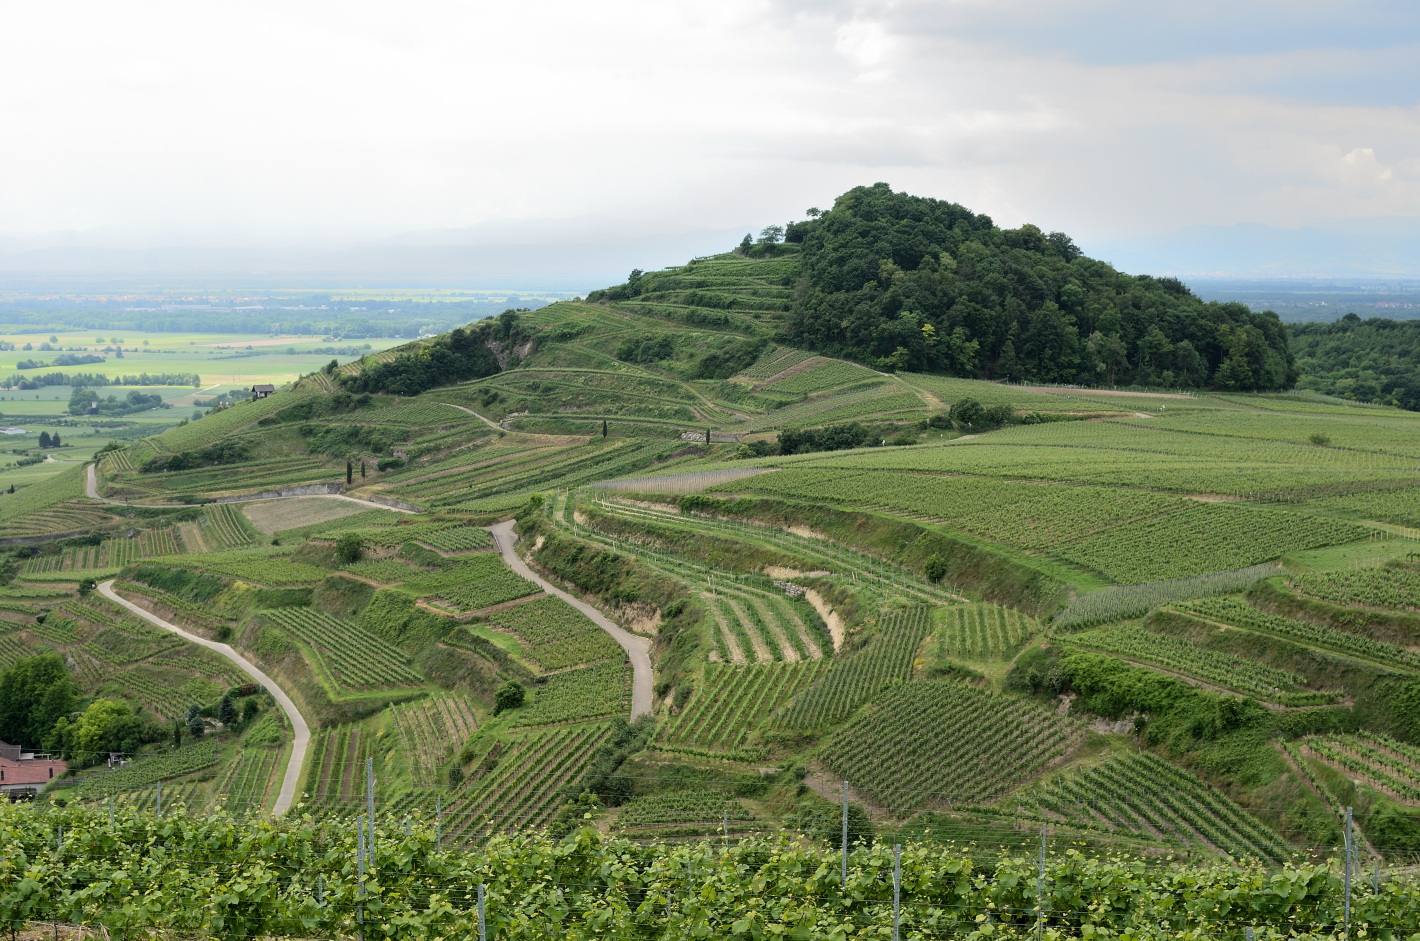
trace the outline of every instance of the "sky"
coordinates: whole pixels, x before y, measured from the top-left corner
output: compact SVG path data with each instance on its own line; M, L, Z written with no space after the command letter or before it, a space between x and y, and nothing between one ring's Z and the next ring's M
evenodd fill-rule
M852 186L886 180L896 189L956 201L1007 226L1029 221L1089 244L1114 245L1239 224L1341 231L1380 218L1403 228L1420 219L1420 4L1400 2L1033 0L838 3L833 0L407 2L253 2L235 4L54 2L0 7L0 249L62 244L126 246L331 245L373 240L495 243L646 239L693 232L720 233L797 219Z

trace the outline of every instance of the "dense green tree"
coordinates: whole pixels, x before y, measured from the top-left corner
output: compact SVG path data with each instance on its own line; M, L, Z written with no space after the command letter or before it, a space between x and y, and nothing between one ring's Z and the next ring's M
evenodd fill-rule
M63 658L56 654L47 654L18 660L0 675L0 741L34 748L42 746L57 721L77 710L79 690L70 677Z
M1085 257L1065 233L1045 233L1031 224L1007 230L957 204L894 192L884 183L845 192L831 210L794 227L792 241L802 241L802 287L790 316L789 333L796 344L884 368L947 372L955 375L1057 382L1210 385L1233 389L1283 389L1295 383L1297 372L1282 323L1272 312L1254 312L1241 304L1203 303L1178 279L1125 275L1106 263Z
M224 725L230 725L236 722L238 717L238 712L233 695L229 692L224 694L219 704L217 720Z
M495 697L495 705L494 714L497 715L510 710L521 708L525 701L526 691L524 687L516 681L509 681L497 690Z
M363 539L356 533L342 533L336 541L335 553L337 561L343 565L352 564L360 559L363 553Z

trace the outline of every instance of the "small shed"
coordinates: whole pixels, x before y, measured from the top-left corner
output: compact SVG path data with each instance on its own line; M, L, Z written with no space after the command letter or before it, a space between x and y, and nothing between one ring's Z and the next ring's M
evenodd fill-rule
M255 384L250 390L258 400L272 395L275 391L275 387L270 384Z

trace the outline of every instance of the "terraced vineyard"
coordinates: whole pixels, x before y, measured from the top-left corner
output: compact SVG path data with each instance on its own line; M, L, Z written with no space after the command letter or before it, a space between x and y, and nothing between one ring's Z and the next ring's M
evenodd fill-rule
M778 724L788 728L812 729L842 721L894 680L910 680L914 654L932 627L932 613L930 608L916 608L897 614L880 625L877 634L861 649L836 660L824 673L781 714Z
M329 812L341 812L356 804L364 791L363 767L368 747L368 737L358 726L342 725L313 732L307 764L305 789L308 804L320 811Z
M555 596L545 596L489 615L486 622L489 627L514 634L525 642L528 653L547 672L605 660L623 661L625 656L619 645L604 631L579 611Z
M1385 567L1379 568L1290 575L1287 580L1294 589L1305 595L1343 605L1360 605L1398 610L1420 611L1420 571L1407 568Z
M390 715L399 736L400 747L409 763L412 782L416 787L432 788L438 785L437 772L476 729L474 714L465 699L441 696L391 708Z
M822 660L803 663L741 666L710 663L705 667L704 680L682 712L662 725L656 739L656 747L664 751L730 757L759 757L762 751L747 749L747 738L811 684L825 669Z
M933 643L940 656L977 660L1010 659L1039 630L1035 620L1014 609L984 603L955 606L934 611Z
M203 508L203 515L200 523L203 533L203 538L209 550L218 550L239 548L255 544L261 535L256 532L235 504L209 504Z
M556 808L555 797L564 785L581 778L587 757L607 738L608 728L605 724L531 732L512 739L499 755L494 769L468 781L449 804L447 815L447 831L453 839L468 842L478 841L493 833L546 825Z
M241 750L238 756L229 762L214 788L214 798L233 814L247 814L260 813L269 807L279 783L276 776L281 750L273 749L247 749Z
M126 794L150 788L157 782L189 774L215 764L218 759L218 744L209 740L189 744L177 750L138 760L123 768L84 778L81 786L76 789L75 800L93 800Z
M1420 654L1405 647L1377 640L1365 635L1263 612L1238 599L1223 597L1203 599L1172 605L1172 609L1206 618L1213 621L1242 629L1275 636L1355 656L1383 665L1420 669Z
M614 829L624 831L672 825L704 824L707 831L718 831L727 823L731 828L753 822L757 819L740 801L713 793L696 792L692 793L678 793L634 798L621 806L617 813Z
M1110 758L1081 771L1056 776L1020 795L1017 809L1035 813L1048 821L1076 827L1131 835L1149 841L1165 838L1174 844L1219 851L1238 859L1258 859L1273 865L1291 858L1292 850L1280 836L1259 822L1210 785L1148 752Z
M263 612L263 617L301 643L314 669L333 686L353 690L369 690L422 685L422 678L409 667L407 654L352 622L303 608L284 608Z
M1062 754L1080 732L1077 725L1028 700L984 691L950 681L921 681L889 688L868 711L854 719L828 741L822 757L827 767L875 803L900 816L925 808L991 802L1045 766L1048 761Z
M1298 690L1305 682L1303 677L1272 668L1260 663L1200 647L1183 638L1155 632L1134 624L1122 624L1068 635L1069 645L1119 656L1131 661L1154 665L1266 700L1292 706L1327 704L1336 700L1339 694Z
M621 502L600 492L595 495L597 509L620 517L774 547L802 558L811 564L829 569L845 578L858 590L897 595L911 603L948 604L962 599L946 586L931 583L905 568L847 546L821 538L814 538L755 521L722 518L702 512L682 513L673 506L659 507ZM590 535L586 530L578 530L580 536Z
M491 534L482 528L471 526L463 526L437 530L419 541L444 552L464 552L492 548Z
M1298 743L1302 757L1316 760L1335 768L1348 778L1358 780L1405 804L1420 807L1420 749L1393 739L1381 733L1361 732L1354 735L1324 736L1310 736Z
M437 572L420 575L406 580L405 587L423 597L435 597L465 610L474 610L492 606L540 592L540 588L510 570L496 554L484 554L454 563Z
M155 563L180 566L237 578L258 584L276 587L317 583L330 574L328 570L292 560L288 556L291 550L287 548L260 548L239 552L213 552L197 555L156 558Z
M620 661L614 663L607 662L554 674L531 691L531 703L516 712L512 723L516 727L598 719L629 713L632 670Z

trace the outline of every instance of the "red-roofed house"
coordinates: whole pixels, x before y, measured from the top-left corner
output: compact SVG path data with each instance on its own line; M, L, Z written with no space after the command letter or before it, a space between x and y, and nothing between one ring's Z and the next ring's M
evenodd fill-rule
M32 753L22 753L19 747L0 742L0 791L12 798L37 794L53 779L62 775L68 769L65 762L51 759L47 756L39 757Z

